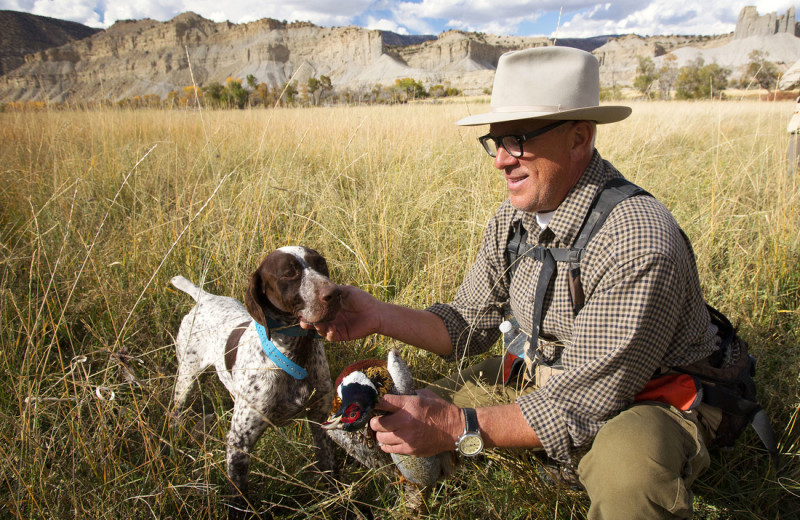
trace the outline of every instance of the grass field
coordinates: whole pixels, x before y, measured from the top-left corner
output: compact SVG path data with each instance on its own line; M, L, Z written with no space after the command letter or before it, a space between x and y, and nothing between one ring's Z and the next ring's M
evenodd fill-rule
M229 422L230 398L211 372L205 376L184 429L172 430L167 418L176 363L171 338L192 300L169 285L170 277L180 273L216 293L242 298L247 277L265 252L286 244L306 244L326 254L335 280L363 287L382 299L419 307L451 298L477 251L484 224L504 197L504 184L475 139L483 128L457 128L452 122L470 112L486 112L487 105L446 104L385 107L294 109L207 112L139 111L0 113L0 505L0 518L213 518L223 515L226 489L224 436ZM598 149L628 177L664 201L692 240L708 301L728 314L759 359L760 395L779 437L784 463L776 474L749 431L735 450L714 454L712 467L695 486L697 518L795 518L800 508L800 430L796 425L800 401L800 174L787 175L785 128L794 104L747 102L637 103L627 121L599 128ZM309 467L310 436L304 423L266 433L252 458L251 490L257 509L284 518L392 517L396 500L386 479L348 465L341 486L322 487ZM525 454L497 451L466 467L433 493L431 519L583 518L589 502L585 494L546 484ZM359 358L383 357L394 341L376 336L362 341L327 345L333 373ZM407 347L402 351L418 378L431 381L454 367Z

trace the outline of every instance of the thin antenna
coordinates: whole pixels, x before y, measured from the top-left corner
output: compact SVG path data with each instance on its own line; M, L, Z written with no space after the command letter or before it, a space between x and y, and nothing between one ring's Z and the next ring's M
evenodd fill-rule
M557 41L559 28L560 28L560 23L561 17L563 10L563 6L561 6L559 11L559 15L557 23L556 31L555 32L555 36L553 40L553 46L555 46Z

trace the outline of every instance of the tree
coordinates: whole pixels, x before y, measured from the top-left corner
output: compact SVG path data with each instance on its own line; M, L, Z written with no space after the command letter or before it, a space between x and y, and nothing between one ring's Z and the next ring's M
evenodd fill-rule
M457 96L461 94L461 91L455 88L450 86L440 85L433 85L429 90L429 96L436 98L452 96Z
M277 94L270 90L269 85L260 82L250 94L251 104L256 105L271 106L275 104Z
M183 95L182 99L184 105L191 107L195 107L199 102L200 98L202 98L204 94L204 90L194 86L187 86L183 88Z
M754 83L769 91L776 87L780 74L776 66L773 62L767 60L768 52L760 50L753 50L748 56L749 62L746 71L745 79L743 81L747 82L748 86Z
M317 104L318 104L320 100L328 97L334 90L330 76L325 75L321 75L319 81L318 95Z
M295 103L295 98L298 93L296 80L290 83L286 83L281 87L279 96L281 96L279 100L282 103L286 105L291 105Z
M644 95L649 97L651 88L657 77L655 70L655 64L649 56L639 56L639 64L637 68L637 75L634 81L634 87Z
M177 106L185 105L185 101L181 104L180 97L180 92L176 90L173 90L169 92L165 101L165 106L169 108L173 108Z
M320 84L319 80L318 79L314 77L310 77L308 80L307 84L308 92L313 95L319 88Z
M676 82L676 97L679 99L696 99L720 96L722 91L727 88L728 78L730 74L730 70L722 67L715 63L704 65L704 59L698 58L679 70Z
M670 53L663 58L661 67L658 72L659 90L660 90L662 99L670 99L672 89L676 82L678 74L677 59L675 55Z
M225 87L218 82L213 82L209 84L202 87L201 89L203 93L203 99L210 105L214 106L218 106L222 104L223 100L223 95Z
M405 92L407 99L419 99L428 97L428 94L421 82L422 81L416 81L412 78L403 78L395 81L395 86Z
M224 102L230 106L235 106L240 109L243 109L247 104L249 97L249 91L242 86L241 81L230 78L227 79L224 95Z
M333 90L330 77L323 75L321 75L319 79L312 77L308 79L308 92L311 94L314 106L319 105L321 99L331 92Z

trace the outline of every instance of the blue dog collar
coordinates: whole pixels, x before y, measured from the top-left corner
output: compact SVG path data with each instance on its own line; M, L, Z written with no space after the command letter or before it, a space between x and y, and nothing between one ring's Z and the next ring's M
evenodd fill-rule
M265 317L267 326L271 331L279 333L286 336L302 337L304 336L309 337L322 338L314 329L303 329L299 325L288 326L283 323L268 317Z
M254 322L264 351L268 358L274 362L277 366L296 379L301 380L307 376L307 371L297 364L292 361L282 353L279 350L267 337L266 329L258 322Z

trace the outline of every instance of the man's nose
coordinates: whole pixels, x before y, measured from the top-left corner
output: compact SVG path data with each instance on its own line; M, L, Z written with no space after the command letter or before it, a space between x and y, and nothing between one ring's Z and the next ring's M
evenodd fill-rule
M496 154L493 164L496 169L501 170L510 165L512 165L518 160L507 152L503 146L498 146Z

